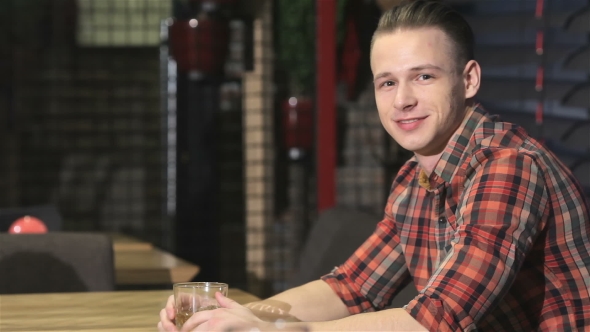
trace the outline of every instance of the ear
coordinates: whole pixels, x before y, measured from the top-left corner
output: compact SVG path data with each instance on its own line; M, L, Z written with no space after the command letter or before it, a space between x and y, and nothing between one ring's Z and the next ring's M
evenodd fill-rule
M475 96L479 89L481 81L481 70L480 66L476 60L470 60L466 65L463 74L463 79L465 87L465 99L473 98Z

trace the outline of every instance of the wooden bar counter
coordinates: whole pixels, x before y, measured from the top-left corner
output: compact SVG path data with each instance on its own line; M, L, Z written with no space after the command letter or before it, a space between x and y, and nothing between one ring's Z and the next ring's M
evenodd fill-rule
M159 318L159 311L164 307L168 297L172 294L172 290L159 290L155 291L129 291L107 292L71 293L0 295L0 331L63 331L127 331L155 331ZM238 289L229 289L229 297L242 304L258 300L258 298Z

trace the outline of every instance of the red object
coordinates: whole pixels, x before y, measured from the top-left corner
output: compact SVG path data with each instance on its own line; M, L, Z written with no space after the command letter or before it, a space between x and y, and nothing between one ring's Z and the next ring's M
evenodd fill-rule
M544 88L544 68L542 64L538 67L536 76L535 89L536 91L541 92ZM535 47L537 55L543 55L544 51L544 32L541 28L537 32L536 43ZM544 104L542 98L538 102L535 114L536 125L542 125L543 123ZM535 17L540 20L544 17L544 0L537 0L536 5Z
M228 51L229 35L229 27L226 21L219 20L207 19L175 20L169 28L169 45L171 54L176 61L179 72L199 71L208 74L217 74L222 73Z
M542 102L538 102L535 115L536 123L537 124L539 125L543 123L543 114L544 106Z
M335 179L336 155L336 67L336 0L316 0L317 23L316 34L317 51L316 55L317 89L317 175L318 213L335 206L336 183Z
M540 18L543 17L544 7L544 0L537 0L536 6L535 15L536 18Z
M312 149L314 135L313 134L313 104L311 100L306 98L300 98L292 97L282 103L282 108L283 114L284 144L287 149L294 148L300 148L306 150Z
M24 216L14 221L9 228L9 233L13 234L30 233L47 233L47 228L45 224L39 219L35 217L29 216Z
M345 37L341 59L341 66L339 75L339 79L347 83L347 97L350 101L356 97L355 87L356 87L358 67L361 59L361 54L357 31L357 23L355 18L346 20L346 28Z
M543 54L544 50L544 32L542 31L538 31L537 34L536 40L536 44L535 49L536 47L536 53L540 55Z
M542 91L544 87L544 68L541 66L539 66L537 70L536 81L535 85L535 89L538 91Z

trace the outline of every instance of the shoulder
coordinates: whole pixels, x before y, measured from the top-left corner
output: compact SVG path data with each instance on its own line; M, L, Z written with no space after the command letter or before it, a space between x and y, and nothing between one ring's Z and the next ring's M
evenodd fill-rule
M490 117L488 121L482 121L476 129L475 129L471 138L471 144L475 149L482 148L522 148L532 143L533 144L538 143L519 125L512 123L499 121L500 118Z
M507 122L502 122L494 118L490 118L486 121L482 121L474 131L470 139L470 149L460 168L465 188L475 181L484 181L492 183L503 183L512 182L526 184L520 180L527 179L534 182L536 188L545 187L553 181L553 177L547 175L551 173L557 173L559 178L567 178L567 171L562 168L560 163L557 159L544 145L533 138L519 125Z
M469 144L472 148L470 152L470 157L466 160L471 167L476 167L491 161L526 160L531 162L544 169L543 164L551 164L555 162L554 156L544 145L533 138L519 125L512 123L499 121L495 120L482 122L474 131Z

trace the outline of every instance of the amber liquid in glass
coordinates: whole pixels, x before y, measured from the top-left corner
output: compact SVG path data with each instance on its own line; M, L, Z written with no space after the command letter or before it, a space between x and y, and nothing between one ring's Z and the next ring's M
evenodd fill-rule
M184 324L193 314L193 312L191 311L181 311L176 313L176 317L175 319L177 328L180 329Z
M177 311L175 319L177 328L180 329L189 318L193 315L193 311L192 310L186 311L182 310L184 311ZM219 308L219 306L217 305L208 305L210 306L200 307L196 312L208 310L213 310Z

